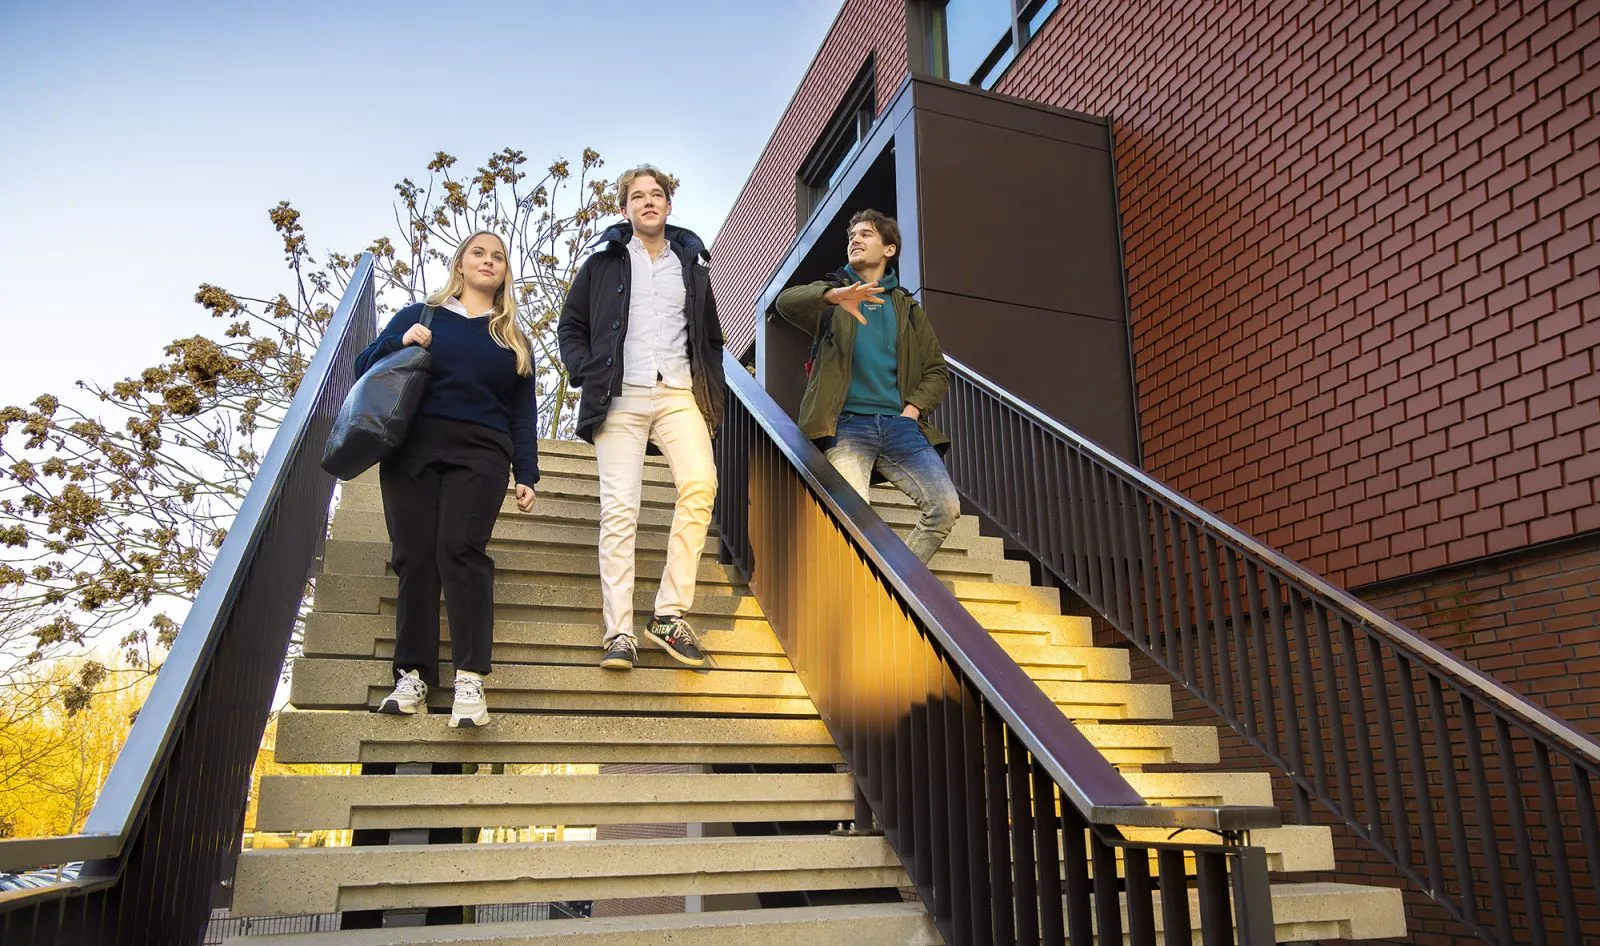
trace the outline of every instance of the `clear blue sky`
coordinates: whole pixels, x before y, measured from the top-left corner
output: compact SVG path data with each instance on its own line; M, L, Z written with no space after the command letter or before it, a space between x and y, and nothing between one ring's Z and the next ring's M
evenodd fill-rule
M285 198L299 208L314 252L349 251L393 230L392 185L405 176L420 180L434 151L448 151L472 168L504 146L522 150L535 168L593 146L613 172L649 160L683 179L673 219L713 238L839 8L838 0L756 3L716 0L480 4L208 0L204 2L0 1L0 280L8 289L0 405L19 403L87 377L107 383L157 362L170 339L219 327L191 302L196 286L209 281L245 295L270 295L288 288L280 245L265 213Z

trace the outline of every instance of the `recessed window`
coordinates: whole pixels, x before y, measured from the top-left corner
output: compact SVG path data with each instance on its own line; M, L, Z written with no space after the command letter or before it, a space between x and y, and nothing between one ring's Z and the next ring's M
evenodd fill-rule
M1058 0L934 0L928 19L928 58L931 73L943 78L988 89L995 85L1023 49L1058 7Z
M869 55L808 156L802 163L798 174L796 199L797 227L803 227L817 207L843 176L856 152L864 145L876 118L876 81L874 56Z

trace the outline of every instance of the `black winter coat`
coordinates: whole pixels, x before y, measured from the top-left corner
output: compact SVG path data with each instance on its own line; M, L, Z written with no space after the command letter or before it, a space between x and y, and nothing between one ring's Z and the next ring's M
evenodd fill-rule
M578 436L592 443L613 398L621 394L623 371L623 345L628 326L628 309L631 296L631 266L626 246L633 235L632 225L624 221L607 229L597 241L598 248L578 269L559 318L557 331L561 358L568 373L569 386L582 389L576 424ZM726 395L723 362L724 338L706 266L699 262L710 258L703 241L691 231L668 224L665 230L669 245L681 261L685 280L688 351L695 400L714 435L722 419Z

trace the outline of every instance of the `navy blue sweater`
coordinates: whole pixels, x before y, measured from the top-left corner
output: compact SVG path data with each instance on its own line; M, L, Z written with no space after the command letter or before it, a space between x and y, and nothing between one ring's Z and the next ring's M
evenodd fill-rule
M537 446L538 414L534 379L516 374L514 352L500 346L489 332L489 317L468 318L443 308L435 308L431 324L432 374L418 411L423 415L479 424L501 431L511 438L514 482L532 487L539 481ZM425 305L418 303L397 311L375 341L356 357L355 370L362 375L381 358L402 348L405 332L419 322Z

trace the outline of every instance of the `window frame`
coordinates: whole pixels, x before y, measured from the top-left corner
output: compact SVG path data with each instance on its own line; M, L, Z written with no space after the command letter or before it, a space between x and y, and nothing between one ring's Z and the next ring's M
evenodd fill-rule
M922 19L922 45L924 58L929 74L960 84L990 90L1001 81L1031 41L1062 7L1060 0L1005 0L1010 5L1010 25L1008 30L996 39L994 46L968 78L955 78L950 74L948 37L945 10L948 0L926 0ZM1029 27L1036 19L1039 25L1030 31Z
M803 227L837 182L837 176L868 138L877 117L877 81L875 52L869 51L865 60L796 173L796 211L797 229Z

